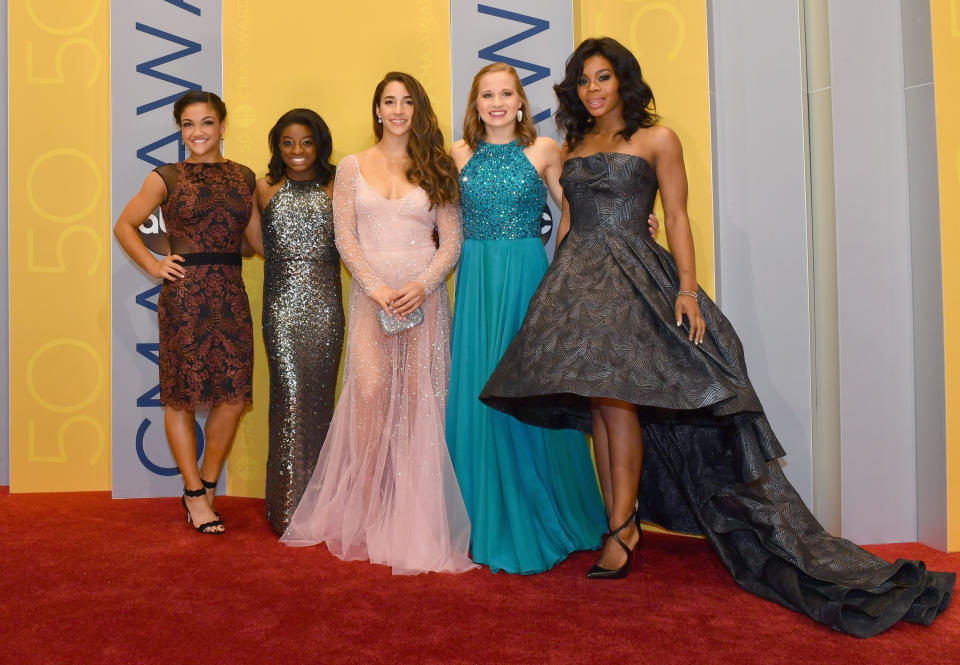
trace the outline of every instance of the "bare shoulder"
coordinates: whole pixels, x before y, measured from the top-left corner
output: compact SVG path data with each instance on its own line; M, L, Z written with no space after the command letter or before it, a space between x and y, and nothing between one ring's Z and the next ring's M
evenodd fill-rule
M463 169L473 156L473 150L464 139L460 139L452 144L450 154L458 171Z
M166 200L167 194L167 187L166 182L162 176L155 171L151 171L146 177L141 189L141 193L152 198L159 197L160 201Z
M143 187L148 188L155 188L159 186L165 190L165 182L162 176L155 170L149 172L145 179Z
M450 154L456 164L458 169L462 167L470 157L472 155L472 151L466 141L462 139L453 142L450 150Z
M283 179L275 183L271 183L268 178L264 177L256 180L256 191L259 208L262 211L273 197L279 189L282 183Z
M559 160L561 155L561 149L554 139L545 136L541 136L536 138L530 147L538 154L542 156L547 161L551 161Z
M553 138L545 136L539 136L534 140L534 145L541 149L546 150L555 151L558 155L561 149L561 148Z
M682 153L682 146L679 138L675 132L669 127L662 125L656 125L652 127L640 129L637 133L644 132L644 141L653 148L656 153L663 154L667 154Z
M570 154L570 149L568 144L565 140L560 147L560 155L561 161L565 161L569 158Z

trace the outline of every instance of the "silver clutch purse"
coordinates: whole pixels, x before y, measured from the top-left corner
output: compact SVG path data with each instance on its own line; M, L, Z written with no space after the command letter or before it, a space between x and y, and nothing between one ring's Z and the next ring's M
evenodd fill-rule
M384 333L389 336L396 335L420 324L424 321L424 314L421 306L402 319L386 314L382 308L377 308L377 318L380 326Z

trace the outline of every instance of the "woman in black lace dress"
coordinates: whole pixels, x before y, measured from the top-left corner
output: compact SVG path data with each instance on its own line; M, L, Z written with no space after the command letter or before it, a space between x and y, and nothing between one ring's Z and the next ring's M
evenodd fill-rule
M159 167L148 175L140 192L128 203L115 225L115 232L126 253L154 278L164 279L158 303L160 338L160 384L167 440L184 481L183 504L191 524L202 533L219 534L224 532L223 523L213 508L213 493L242 414L252 400L253 339L250 311L241 275L241 243L253 210L255 176L249 168L223 158L220 148L227 108L216 94L191 90L174 103L173 112L184 144L192 154L184 161ZM140 239L136 228L160 205L170 241L171 254L158 261ZM206 444L202 468L198 468L194 410L209 409L204 431Z
M557 120L566 137L562 182L564 197L555 258L530 304L525 321L480 396L484 402L534 425L592 431L610 531L599 560L587 575L593 578L624 578L634 561L639 541L638 513L674 530L704 533L741 587L859 637L876 634L901 619L928 624L948 605L956 576L927 572L922 562L900 560L889 563L823 530L780 470L778 459L784 455L748 379L740 343L729 322L696 283L693 243L686 211L687 184L680 142L673 131L657 123L652 94L633 55L615 40L604 38L583 41L567 62L565 80L555 88L561 104ZM672 254L649 239L645 222L659 190L664 209L664 223Z

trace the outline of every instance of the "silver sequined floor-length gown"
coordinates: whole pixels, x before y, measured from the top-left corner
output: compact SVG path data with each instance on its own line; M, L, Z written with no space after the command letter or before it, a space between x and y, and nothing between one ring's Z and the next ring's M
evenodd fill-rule
M339 257L334 240L332 202L317 181L302 182L286 180L263 210L262 223L265 261L262 323L270 376L269 439L266 481L266 513L268 521L276 532L283 534L313 472L333 413L337 375L343 340L344 324Z

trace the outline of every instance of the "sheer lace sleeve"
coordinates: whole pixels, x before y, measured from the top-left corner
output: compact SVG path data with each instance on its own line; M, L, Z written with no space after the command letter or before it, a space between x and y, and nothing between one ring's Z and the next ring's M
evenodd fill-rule
M335 240L336 246L344 263L349 270L353 279L358 281L365 294L369 296L385 283L368 263L361 249L357 233L357 218L355 206L359 168L356 156L351 155L342 159L336 171L333 201Z
M439 239L439 246L429 266L415 280L422 284L428 295L438 287L456 264L459 258L463 242L461 221L458 204L448 204L439 206L437 224Z
M156 173L163 179L166 190L165 198L163 202L164 204L170 195L175 189L178 183L178 178L176 166L173 164L165 164L152 170Z

